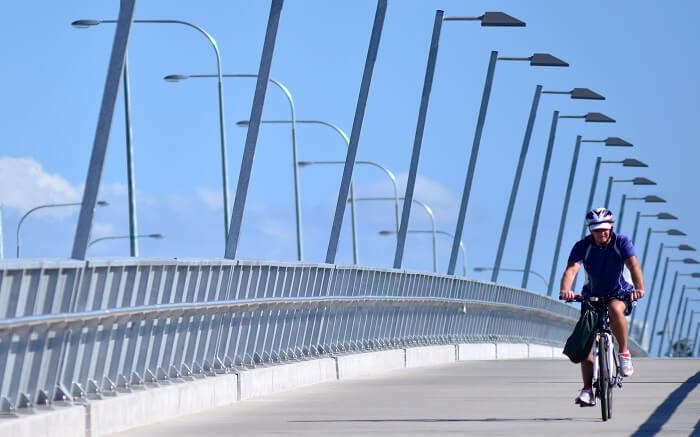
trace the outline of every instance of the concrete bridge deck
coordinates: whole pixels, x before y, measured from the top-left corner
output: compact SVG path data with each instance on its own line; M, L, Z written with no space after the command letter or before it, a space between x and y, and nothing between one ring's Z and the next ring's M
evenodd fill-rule
M625 382L623 389L615 391L613 419L605 423L600 421L600 408L579 408L572 401L580 386L578 367L564 360L469 361L440 366L397 370L371 376L320 384L253 400L247 400L224 407L119 434L125 436L195 435L199 437L229 435L368 435L372 434L395 435L459 434L488 435L575 435L595 433L606 435L700 435L700 376L698 360L672 360L636 359L636 374Z

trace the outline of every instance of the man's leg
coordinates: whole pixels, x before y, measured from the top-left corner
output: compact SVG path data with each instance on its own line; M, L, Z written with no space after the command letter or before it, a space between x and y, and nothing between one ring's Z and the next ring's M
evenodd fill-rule
M592 386L593 370L593 347L591 350L586 360L581 362L581 370L583 382L583 387L589 390Z
M619 300L614 300L609 303L608 309L611 329L619 345L620 353L628 352L627 340L628 332L628 326L625 314L626 304Z

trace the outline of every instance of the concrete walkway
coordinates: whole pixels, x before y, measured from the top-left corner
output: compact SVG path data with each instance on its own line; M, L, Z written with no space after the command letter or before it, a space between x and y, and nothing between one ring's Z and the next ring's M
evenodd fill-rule
M320 384L258 399L244 401L225 407L118 434L126 436L156 436L301 435L368 435L372 434L393 435L469 434L476 435L597 435L700 435L700 360L663 360L639 359L635 361L636 374L627 380L622 390L615 390L613 418L604 424L600 419L600 408L580 408L572 403L580 387L577 366L563 360L476 361L387 372L380 375Z

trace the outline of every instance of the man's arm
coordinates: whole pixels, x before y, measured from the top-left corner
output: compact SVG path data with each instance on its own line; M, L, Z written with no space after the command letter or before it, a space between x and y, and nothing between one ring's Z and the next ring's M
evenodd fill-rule
M645 293L644 288L644 283L642 271L636 256L632 256L623 261L630 272L635 289L632 292L631 296L632 300L637 300L643 297Z
M579 263L571 261L567 263L567 267L562 276L560 284L560 298L567 300L573 300L575 293L571 289L571 287L578 271L579 271L580 267Z

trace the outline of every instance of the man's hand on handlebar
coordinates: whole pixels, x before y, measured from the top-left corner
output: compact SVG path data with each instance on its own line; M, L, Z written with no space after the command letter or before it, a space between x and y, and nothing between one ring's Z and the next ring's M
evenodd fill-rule
M631 300L634 301L641 299L644 296L645 292L642 288L642 290L638 289L634 289L631 293Z
M569 301L573 301L575 297L575 294L573 290L561 290L560 293L559 298L562 300Z

